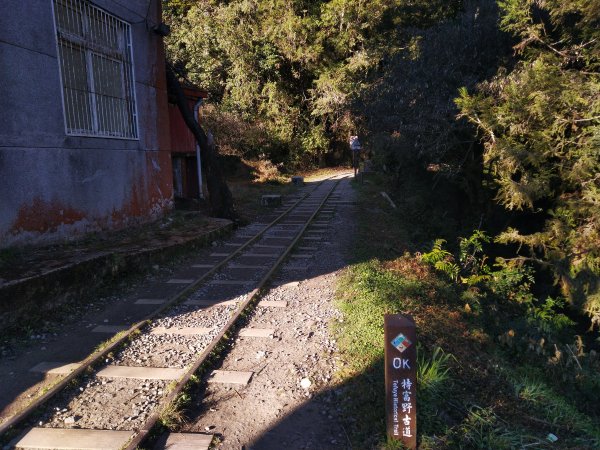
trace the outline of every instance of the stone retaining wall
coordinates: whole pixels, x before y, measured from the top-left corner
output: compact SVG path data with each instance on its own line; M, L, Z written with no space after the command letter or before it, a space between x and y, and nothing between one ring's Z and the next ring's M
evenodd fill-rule
M100 288L105 287L125 276L147 272L153 265L165 262L199 248L206 246L216 239L230 233L233 229L233 222L198 236L183 238L176 243L137 251L121 251L101 252L71 264L35 276L6 283L0 289L0 329L7 330L14 327L20 321L43 316L44 312L50 312L56 307L78 299L89 297L93 298Z

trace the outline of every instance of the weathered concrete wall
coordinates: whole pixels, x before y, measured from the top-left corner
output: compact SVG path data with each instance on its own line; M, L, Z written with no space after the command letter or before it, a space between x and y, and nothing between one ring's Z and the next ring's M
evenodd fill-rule
M0 12L0 248L15 244L35 243L68 237L100 229L120 228L134 222L152 219L172 207L172 185L169 125L162 39L147 28L145 20L147 10L149 22L156 23L160 15L160 0L97 0L93 3L131 24L139 140L69 136L65 134L56 44L52 12L52 0L1 0Z

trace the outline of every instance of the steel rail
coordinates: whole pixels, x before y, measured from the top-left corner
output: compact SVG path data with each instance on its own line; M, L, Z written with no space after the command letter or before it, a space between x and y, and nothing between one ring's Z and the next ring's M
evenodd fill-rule
M256 287L251 292L247 299L242 302L235 313L228 321L220 332L214 338L168 394L160 400L155 412L149 418L140 429L132 438L123 450L136 450L151 432L155 425L160 419L161 413L173 403L184 388L190 379L198 370L201 366L205 364L215 349L234 328L243 313L248 312L250 305L253 305L261 295L261 291L269 281L272 276L291 252L338 185L342 178L339 178L303 226L298 232L291 243L275 262L267 274L265 274Z
M153 319L174 305L195 290L208 278L217 272L231 260L236 257L245 249L278 223L314 192L322 184L326 181L334 178L338 175L333 175L320 181L311 192L305 194L275 219L268 224L264 228L222 260L218 262L209 270L185 288L172 296L166 302L124 331L115 335L104 348L94 352L84 359L79 366L52 386L43 394L22 410L9 418L0 425L0 438L8 431L24 420L58 393L64 389L71 381L81 375L89 368L96 364L121 345L130 337L146 325Z

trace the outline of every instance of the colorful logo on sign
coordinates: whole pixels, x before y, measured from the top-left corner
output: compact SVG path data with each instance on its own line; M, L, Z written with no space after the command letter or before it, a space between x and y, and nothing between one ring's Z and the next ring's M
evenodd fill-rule
M413 343L403 334L401 332L397 337L392 340L391 343L396 349L402 353Z

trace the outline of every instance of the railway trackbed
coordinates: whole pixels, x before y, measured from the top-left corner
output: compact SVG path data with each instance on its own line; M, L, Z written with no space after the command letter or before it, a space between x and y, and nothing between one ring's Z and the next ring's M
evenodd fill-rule
M158 423L176 413L177 404L188 383L201 377L212 383L246 383L254 376L252 371L241 372L212 370L210 361L227 350L226 342L235 334L258 337L274 333L268 329L239 329L241 321L255 308L277 308L286 306L285 300L273 301L261 300L273 276L285 260L309 258L331 218L336 200L336 188L344 175L326 179L277 210L279 214L270 224L255 224L238 230L235 235L218 247L213 248L209 258L173 275L166 283L182 287L177 293L169 297L157 295L137 299L139 305L157 305L155 311L115 335L109 343L80 362L45 368L49 373L59 374L57 382L29 406L0 425L0 436L8 448L97 449L139 449L149 437L154 436ZM213 437L209 434L195 436L194 448L207 448Z

